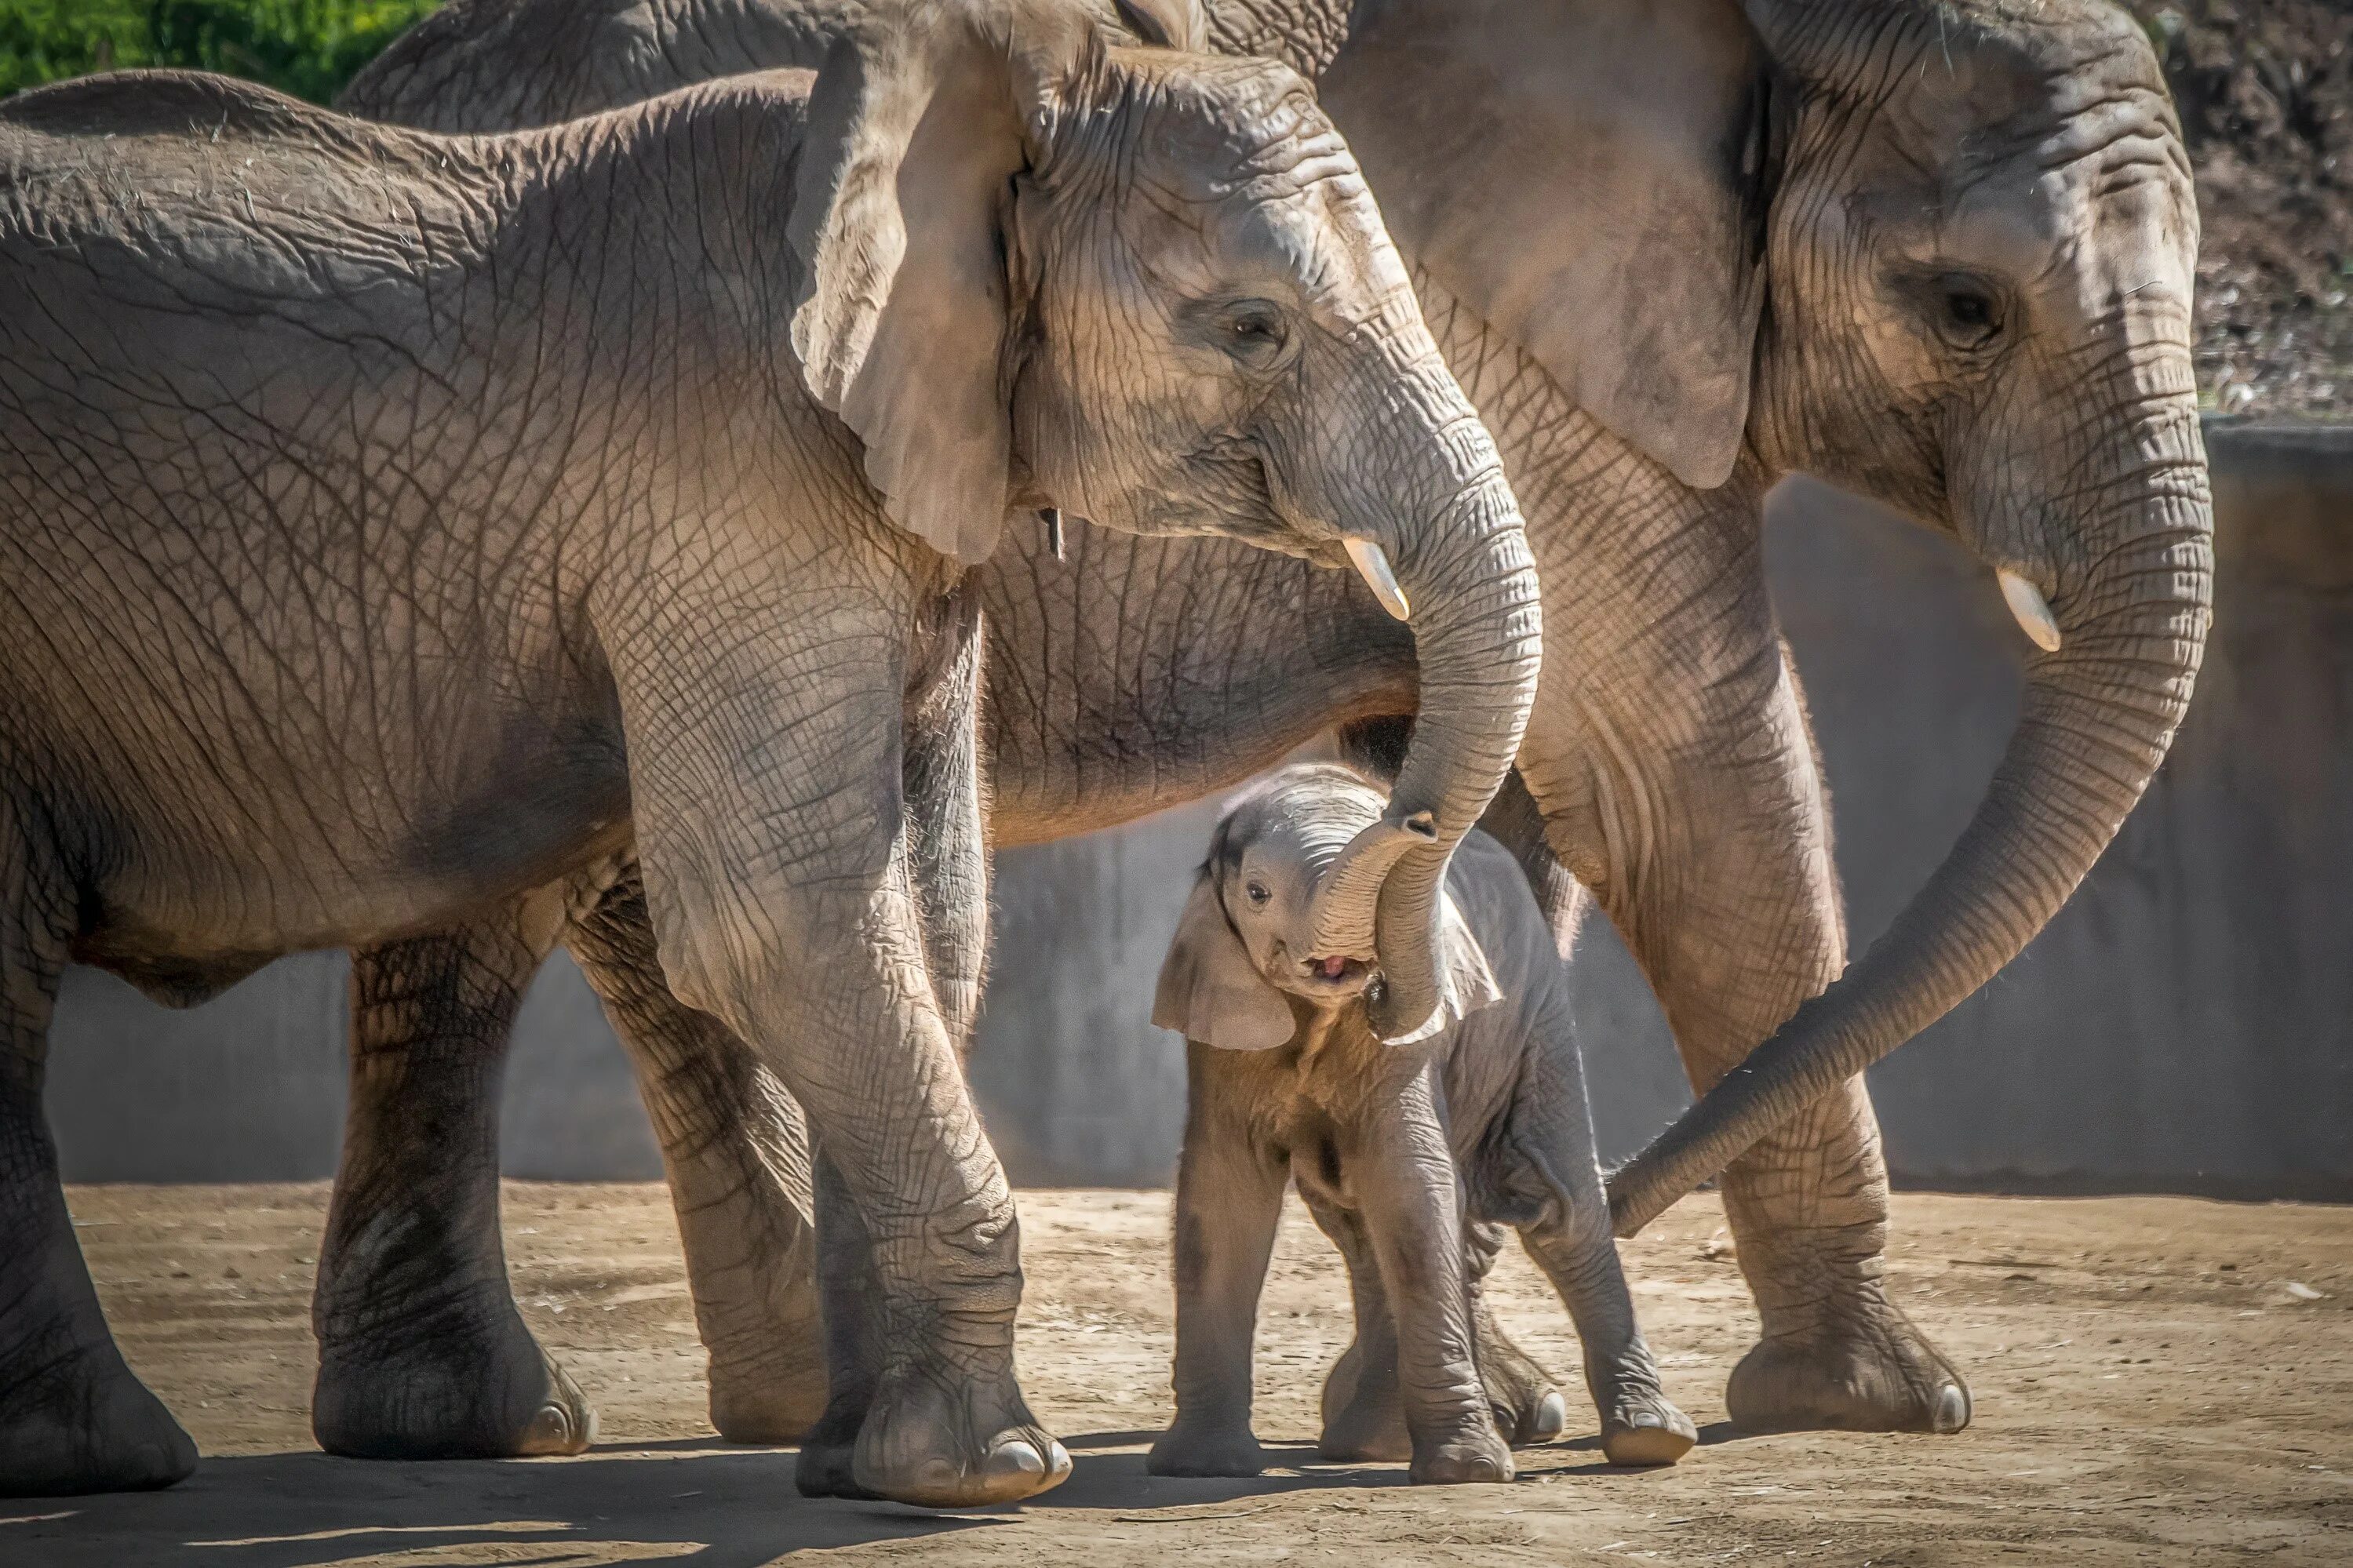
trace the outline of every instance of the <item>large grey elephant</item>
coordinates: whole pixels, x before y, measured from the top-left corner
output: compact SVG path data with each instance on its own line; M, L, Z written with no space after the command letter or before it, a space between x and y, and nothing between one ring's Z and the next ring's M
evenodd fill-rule
M132 73L29 93L0 109L0 556L14 629L0 689L5 900L0 903L0 1492L48 1493L170 1483L193 1462L187 1438L116 1353L74 1243L37 1099L50 1005L68 960L101 965L169 1001L199 999L290 948L379 944L468 921L526 947L596 901L618 850L633 847L665 994L725 1025L807 1110L870 1241L879 1349L860 1419L828 1461L844 1486L928 1505L1010 1500L1061 1480L1070 1460L1029 1414L1012 1363L1020 1277L1010 1194L967 1097L925 946L974 944L985 907L976 751L976 601L961 563L987 556L1009 508L1075 507L1109 529L1232 536L1339 571L1355 562L1412 613L1430 727L1360 850L1373 874L1329 915L1333 941L1383 965L1389 1027L1409 1033L1437 1007L1437 878L1506 773L1534 694L1541 633L1535 574L1493 445L1443 363L1345 146L1285 67L1120 45L1067 8L926 5L869 18L816 79L743 77L543 133L459 140L366 124L216 77ZM569 1439L532 1375L467 1398L522 1398L543 1437ZM373 1391L393 1409L448 1395L423 1377ZM398 1272L431 1265L396 1243L376 1255Z
M1744 1076L1733 1126L1711 1096L1695 1158L1644 1163L1618 1194L1631 1219L1716 1163L1763 1333L1733 1374L1726 1405L1741 1426L1954 1430L1971 1415L1966 1381L1886 1295L1887 1177L1860 1068L1967 995L2034 936L2095 859L2162 757L2189 695L2210 616L2211 519L2189 342L2197 217L2178 126L2152 50L2120 7L2082 0L1212 0L1207 27L1218 47L1279 56L1309 74L1361 157L1447 356L1496 436L1545 576L1546 672L1510 790L1487 826L1516 848L1566 943L1587 889L1621 931L1662 1000L1693 1083L1706 1089L1799 1014L1773 1050L1792 1070ZM1353 584L1224 544L1073 531L1067 561L1018 528L985 573L993 840L1014 845L1111 825L1239 781L1325 725L1353 724L1364 755L1395 761L1395 718L1415 709L1412 653L1396 626ZM2022 721L1973 826L1890 933L1850 970L1822 778L1761 574L1761 500L1778 476L1804 470L1883 500L1960 539L1997 574L2034 646ZM575 948L619 1014L670 1168L723 1434L789 1437L816 1413L802 1150L723 1030L665 1004L626 906ZM489 1003L359 1020L364 1058L401 1061L402 1093L357 1096L321 1301L375 1299L387 1315L452 1325L431 1353L478 1376L499 1356L536 1358L504 1296L488 1154L417 1173L419 1125L487 1125L483 1094L528 966L516 964ZM696 77L822 58L856 0L459 0L395 44L346 100L359 112L451 128L554 121ZM385 1225L480 1289L456 1313L434 1287L387 1273L358 1241ZM465 971L463 932L436 964ZM335 1316L354 1358L376 1353Z

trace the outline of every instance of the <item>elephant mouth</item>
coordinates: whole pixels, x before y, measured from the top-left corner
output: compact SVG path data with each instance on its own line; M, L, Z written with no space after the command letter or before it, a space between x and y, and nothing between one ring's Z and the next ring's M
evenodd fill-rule
M1295 966L1294 979L1303 994L1319 997L1352 997L1362 993L1376 974L1375 965L1361 959L1335 955L1300 961Z

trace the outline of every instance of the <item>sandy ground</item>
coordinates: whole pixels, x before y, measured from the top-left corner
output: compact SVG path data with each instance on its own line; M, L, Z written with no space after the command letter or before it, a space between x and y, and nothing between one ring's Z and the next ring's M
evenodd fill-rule
M1315 1384L1346 1337L1345 1293L1335 1259L1293 1204L1261 1325L1260 1433L1293 1466L1252 1483L1147 1479L1141 1450L1168 1415L1167 1197L1162 1194L1030 1192L1021 1197L1029 1276L1021 1356L1031 1398L1079 1458L1074 1479L1032 1508L955 1516L797 1498L788 1452L723 1447L703 1423L701 1365L667 1201L659 1187L512 1185L506 1199L509 1247L524 1313L601 1406L604 1441L581 1459L402 1466L327 1458L310 1447L308 1291L325 1194L322 1186L79 1189L70 1201L108 1310L130 1361L187 1424L207 1458L195 1479L166 1494L0 1505L0 1564L340 1568L602 1564L678 1560L720 1568L819 1557L949 1564L1319 1563L1600 1564L1624 1562L1870 1564L2353 1563L2353 1210L2155 1199L2045 1201L1912 1195L1898 1201L1895 1295L1969 1372L1978 1419L1961 1436L1738 1436L1723 1425L1722 1385L1754 1322L1713 1198L1692 1199L1627 1249L1641 1307L1675 1395L1704 1426L1703 1446L1672 1472L1615 1472L1599 1462L1589 1408L1573 1398L1569 1441L1525 1454L1512 1486L1409 1489L1399 1470L1312 1463ZM1505 1322L1550 1367L1577 1366L1566 1317L1515 1252L1502 1271Z

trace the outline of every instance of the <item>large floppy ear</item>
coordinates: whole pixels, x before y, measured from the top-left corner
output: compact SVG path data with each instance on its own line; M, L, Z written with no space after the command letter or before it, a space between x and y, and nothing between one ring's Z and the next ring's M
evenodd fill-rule
M1113 0L1121 19L1145 45L1198 54L1206 49L1208 32L1207 16L1198 0Z
M1322 99L1356 153L1399 247L1468 310L1528 351L1581 407L1689 484L1712 488L1727 479L1743 443L1764 285L1762 240L1772 177L1765 52L1735 0L1448 0L1448 4L1372 6L1319 86Z
M1441 895L1438 915L1440 1000L1429 1019L1410 1034L1386 1040L1387 1045L1402 1046L1426 1039L1446 1026L1501 999L1502 994L1482 949L1450 892Z
M1294 1018L1283 995L1260 974L1221 907L1213 868L1204 869L1193 889L1160 973L1152 1017L1154 1025L1218 1048L1246 1051L1272 1049L1289 1043L1295 1032Z
M1008 500L1010 424L1007 404L1013 313L1007 255L1013 181L1025 167L1050 96L1092 36L1073 8L942 4L871 8L831 48L814 85L787 237L804 269L790 335L810 394L840 416L864 445L866 472L898 524L963 563L982 561L994 550Z

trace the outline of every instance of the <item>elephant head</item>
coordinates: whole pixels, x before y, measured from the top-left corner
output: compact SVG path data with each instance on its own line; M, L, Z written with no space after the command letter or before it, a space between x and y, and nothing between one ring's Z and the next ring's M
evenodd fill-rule
M1292 997L1316 1012L1332 1012L1366 995L1377 977L1367 963L1332 951L1324 931L1332 920L1332 896L1366 856L1364 834L1384 817L1382 795L1354 772L1330 763L1289 767L1233 802L1221 816L1160 974L1153 1015L1155 1024L1222 1050L1264 1050L1285 1045L1298 1034ZM1484 953L1449 895L1440 894L1440 1005L1413 1038L1426 1036L1499 998Z
M1929 882L1872 948L1617 1178L1614 1203L1626 1232L1968 995L2025 946L2087 873L2160 763L2188 702L2211 616L2211 522L2189 344L2197 219L2187 159L2156 56L2128 15L2102 0L1546 0L1525 6L1470 0L1459 6L1374 5L1324 83L1404 245L1455 296L1525 346L1589 412L1690 485L1721 484L1740 462L1826 477L1951 532L1991 568L2032 647L2021 721L1978 813ZM1524 178L1535 166L1566 171L1539 187Z
M1109 528L1150 534L1218 533L1363 574L1392 615L1409 621L1421 668L1421 727L1385 813L1364 827L1320 936L1335 953L1378 960L1386 981L1374 1021L1385 1037L1410 1036L1438 1009L1440 881L1454 843L1474 823L1509 767L1533 698L1541 626L1535 572L1493 444L1445 365L1354 161L1303 81L1282 65L1184 53L1201 20L1183 0L1125 0L1121 14L1150 47L1118 46L1077 6L1040 0L871 8L835 44L816 80L789 238L806 270L791 333L808 386L863 442L866 474L900 525L963 562L987 557L1011 509L1065 509Z

